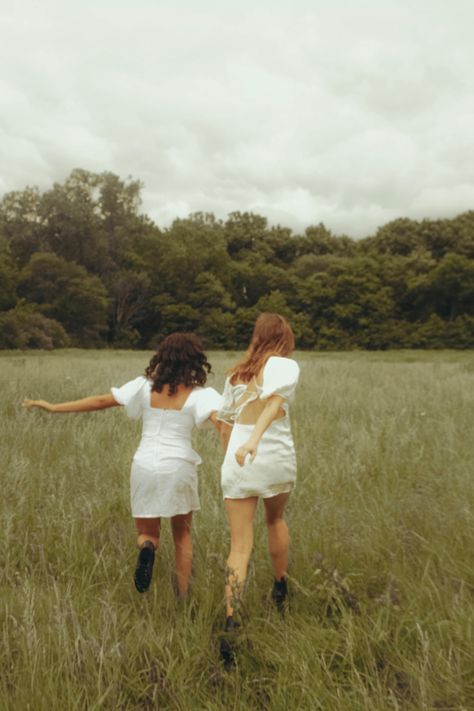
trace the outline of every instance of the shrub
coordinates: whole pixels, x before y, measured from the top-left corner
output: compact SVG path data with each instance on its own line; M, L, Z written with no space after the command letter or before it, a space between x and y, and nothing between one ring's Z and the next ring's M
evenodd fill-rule
M69 342L69 337L62 325L58 321L46 317L42 314L20 304L14 309L0 314L0 349L23 349L34 348L50 350L67 346Z

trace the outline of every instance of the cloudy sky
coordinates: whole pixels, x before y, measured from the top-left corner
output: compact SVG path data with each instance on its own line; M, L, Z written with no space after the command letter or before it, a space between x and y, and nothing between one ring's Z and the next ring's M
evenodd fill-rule
M201 0L0 0L0 194L34 184L46 189L55 181L63 181L75 166L98 172L106 170L143 180L143 209L163 228L174 218L202 209L223 217L233 210L251 210L296 230L321 221L334 231L362 237L394 217L449 217L474 206L474 1L465 0Z

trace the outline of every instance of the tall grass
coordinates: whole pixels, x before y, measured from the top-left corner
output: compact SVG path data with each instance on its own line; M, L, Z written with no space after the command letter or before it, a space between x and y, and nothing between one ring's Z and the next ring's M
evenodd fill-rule
M2 472L0 572L2 643L0 654L0 708L10 710L137 709L274 710L295 709L343 711L403 709L449 711L474 709L474 434L474 357L473 353L299 354L302 376L292 416L299 466L298 485L290 500L287 517L292 537L291 608L282 620L268 600L272 577L260 510L235 671L224 671L218 657L218 640L223 621L223 573L228 547L228 536L218 480L221 455L214 433L202 430L195 439L204 460L200 473L202 511L194 518L195 568L192 595L186 604L177 603L172 587L173 550L168 526L163 525L163 542L149 593L136 594L132 578L136 555L134 526L129 514L128 473L140 426L117 410L81 415L52 415L20 409L23 396L62 400L103 392L141 373L149 357L145 353L64 351L50 354L5 354L0 358L2 394L0 427ZM209 382L219 389L234 354L213 354L215 377Z

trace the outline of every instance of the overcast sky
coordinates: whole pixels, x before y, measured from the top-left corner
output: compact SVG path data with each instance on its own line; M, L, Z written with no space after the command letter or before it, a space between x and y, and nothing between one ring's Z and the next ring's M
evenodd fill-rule
M296 230L321 221L335 232L363 237L394 217L449 217L474 207L474 2L470 0L219 0L40 0L0 0L0 194L34 184L45 190L77 166L96 172L111 171L125 178L130 175L143 181L143 209L163 228L174 218L202 209L223 217L233 210L251 210Z

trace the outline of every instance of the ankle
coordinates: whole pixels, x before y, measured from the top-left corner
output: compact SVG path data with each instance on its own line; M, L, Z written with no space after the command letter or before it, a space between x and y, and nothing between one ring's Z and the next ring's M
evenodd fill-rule
M137 541L138 548L141 550L141 549L148 548L153 549L155 552L158 547L158 543L157 541L150 538L140 537L139 537Z
M229 615L226 617L225 626L225 630L226 632L230 632L234 630L240 626L238 622L235 619L233 615Z

